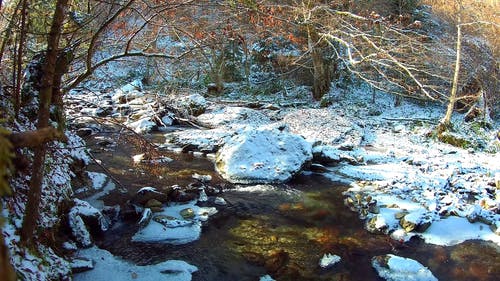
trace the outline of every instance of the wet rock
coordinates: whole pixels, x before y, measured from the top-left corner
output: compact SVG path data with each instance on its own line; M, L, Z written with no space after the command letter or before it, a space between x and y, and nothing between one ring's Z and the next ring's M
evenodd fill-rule
M145 208L160 207L161 209L162 205L162 202L159 201L153 198L149 200L148 200L144 206Z
M319 163L327 165L332 165L337 164L341 161L340 156L342 152L335 148L331 146L328 146L321 145L317 146L313 146L313 160Z
M72 234L76 241L84 247L88 247L92 245L92 241L90 232L98 233L108 230L110 223L107 217L106 217L97 209L92 206L87 202L79 199L74 199L74 205L68 214L68 220L69 224Z
M280 250L274 250L269 253L269 256L266 257L265 265L264 265L267 271L273 273L275 273L286 265L289 261L289 254L285 251L282 249L278 249Z
M80 137L85 138L83 137L87 137L93 134L93 132L94 132L92 128L88 128L88 127L86 128L81 128L76 131L76 134Z
M242 253L242 256L249 262L256 265L261 266L265 265L266 260L264 256L265 255L255 252L246 251Z
M71 260L70 265L73 274L74 273L79 273L87 271L93 269L94 267L93 261L89 258L83 257L76 257Z
M345 205L351 209L352 211L360 213L362 216L366 217L370 213L377 214L380 212L380 208L377 204L377 200L373 199L371 195L367 195L360 193L346 193L347 196L344 200Z
M194 200L198 197L198 194L193 192L187 192L183 190L179 189L174 189L170 196L172 202L186 202Z
M320 164L314 163L310 165L309 169L313 172L320 173L324 173L330 171L326 167Z
M143 187L135 194L131 200L132 203L138 204L144 206L149 200L154 199L162 203L167 203L169 200L168 194L171 192L171 189L166 189L165 192L161 192L156 189L157 188L151 187Z
M493 223L490 226L490 227L493 233L495 233L495 234L500 236L500 221L497 221Z
M267 127L251 128L244 130L227 141L217 154L216 165L217 171L228 181L234 183L269 183L284 182L288 180L302 169L302 167L312 159L311 145L301 137L275 128Z
M161 207L152 207L150 208L153 213L163 212L161 211L165 210Z
M113 107L111 106L107 106L105 107L100 107L96 109L95 114L97 116L101 117L105 117L111 115L113 111Z
M183 220L177 219L171 216L165 215L157 215L153 217L153 221L157 222L171 228L181 227L188 226L193 224L193 220Z
M341 258L339 256L326 253L328 254L324 254L319 263L319 266L324 269L330 268L331 267L337 263L340 262Z
M383 233L387 233L390 228L390 226L384 216L380 215L375 215L367 220L365 226L368 231L372 233L382 234Z
M151 118L152 117L144 117L134 122L126 123L125 125L133 130L137 133L147 133L153 131L158 130L158 126L157 125Z
M193 178L203 183L207 183L211 181L212 180L212 176L210 175L200 175L196 173L192 175L192 179Z
M112 146L116 145L115 141L113 139L107 138L96 138L97 142L95 143L99 146L105 147Z
M421 212L415 212L404 215L401 219L400 222L401 227L407 232L415 231L418 232L424 232L431 224L431 219L425 213Z
M200 192L198 200L200 202L204 202L208 201L208 198L207 194L206 194L204 189L203 188Z
M435 281L439 280L432 274L429 269L418 262L411 259L388 254L388 255L377 256L372 259L372 265L377 271L379 276L384 279L388 281L399 281L403 280L424 281Z
M151 209L149 208L145 208L142 213L141 218L138 223L139 227L142 228L148 225L152 217L152 213L153 213Z
M180 211L180 215L185 219L193 219L195 217L195 213L193 209L191 208L185 208Z
M223 206L227 205L227 203L224 198L220 197L216 197L214 201L214 204L218 205Z

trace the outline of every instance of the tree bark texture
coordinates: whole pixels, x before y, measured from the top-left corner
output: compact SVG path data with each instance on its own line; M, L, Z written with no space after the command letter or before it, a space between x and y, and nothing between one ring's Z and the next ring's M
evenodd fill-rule
M19 113L21 98L21 89L23 62L23 56L24 50L26 43L26 37L28 30L27 31L28 10L29 0L22 0L21 13L21 19L20 36L18 44L17 58L16 63L16 67L17 69L15 77L15 87L13 95L13 100L15 115L17 116Z
M1 280L10 281L14 281L16 280L16 276L15 272L10 263L9 252L7 247L5 244L4 238L2 234L0 232L0 278ZM1 208L1 204L0 202L0 206Z
M48 36L46 58L41 79L41 87L39 95L39 109L37 125L37 129L42 129L49 126L50 110L51 99L54 86L59 87L54 85L57 59L59 51L59 42L63 27L65 15L65 11L68 4L68 0L58 0L56 4L49 35ZM33 246L33 237L39 216L39 208L41 197L41 189L43 181L44 173L46 146L44 143L35 148L30 185L30 190L28 194L28 200L26 206L25 214L21 231L21 242L26 246Z
M14 148L35 148L50 141L58 140L64 142L67 140L65 135L61 131L56 129L52 127L47 127L32 131L28 131L9 134L8 138L11 142Z
M313 87L312 92L314 100L320 100L330 89L331 78L328 63L323 56L323 52L322 48L318 45L319 39L317 33L313 31L311 27L308 27L308 47L311 54L313 66Z
M448 103L447 110L445 115L441 121L438 128L438 132L441 131L441 132L445 130L449 127L451 122L451 118L457 99L458 82L460 69L461 51L461 47L462 35L460 21L459 19L457 26L457 32L456 53L456 57L454 73L451 91Z

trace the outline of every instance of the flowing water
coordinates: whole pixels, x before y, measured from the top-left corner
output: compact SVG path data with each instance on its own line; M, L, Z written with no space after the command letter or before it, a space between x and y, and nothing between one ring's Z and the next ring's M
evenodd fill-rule
M427 266L439 280L496 280L500 273L499 249L491 243L473 241L450 247L428 245L417 239L404 244L393 241L385 235L375 235L367 232L357 215L344 206L342 193L347 187L339 183L333 182L319 174L299 175L286 185L262 186L259 191L248 192L241 188L233 189L228 187L221 195L229 204L224 207L218 207L219 212L204 225L201 237L198 241L183 245L173 245L158 243L133 243L131 238L138 228L136 222L124 220L117 222L112 229L97 239L96 243L101 247L124 259L141 265L152 264L171 259L180 259L198 267L199 271L193 274L193 280L257 280L268 273L278 280L379 280L371 264L371 258L377 255L392 254L415 259ZM225 185L224 181L214 172L213 164L210 160L185 153L179 154L160 150L160 154L173 158L173 162L157 164L132 164L131 156L138 153L151 152L146 145L128 137L121 136L116 147L105 151L95 144L95 140L89 140L95 155L112 174L126 188L126 192L114 191L103 199L107 205L124 204L142 186L151 186L159 188L176 184L184 186L194 181L190 176L195 173L212 175L212 185ZM321 269L318 264L324 253L337 254L343 259L330 269Z

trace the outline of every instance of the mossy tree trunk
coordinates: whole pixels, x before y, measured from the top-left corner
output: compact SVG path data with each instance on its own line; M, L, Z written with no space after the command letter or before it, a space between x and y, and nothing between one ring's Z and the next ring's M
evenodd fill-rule
M316 31L310 26L307 27L308 35L308 48L311 55L313 67L313 85L312 92L314 100L320 100L330 89L331 77L328 62L323 55L323 49L321 48L320 39Z
M56 78L56 75L63 75L59 73L56 74L57 60L59 53L59 42L63 27L68 0L58 0L56 4L51 26L47 41L47 48L45 62L41 79L41 87L39 95L39 108L37 125L37 129L42 129L49 126L50 111L50 107L54 88L58 89L61 85L54 85L54 81L60 81L60 78ZM41 189L43 181L46 151L46 144L41 144L35 148L30 185L24 218L21 233L21 242L28 247L33 245L33 239L39 216L39 208L41 197Z

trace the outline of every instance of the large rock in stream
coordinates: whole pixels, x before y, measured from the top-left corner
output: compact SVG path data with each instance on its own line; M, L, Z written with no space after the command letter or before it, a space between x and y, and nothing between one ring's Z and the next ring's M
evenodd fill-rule
M239 132L226 142L217 154L216 165L217 171L227 180L233 183L241 183L245 184L258 183L276 183L288 181L306 165L312 158L312 148L310 143L300 136L289 133L282 127L276 127L267 126L258 128L249 128Z

